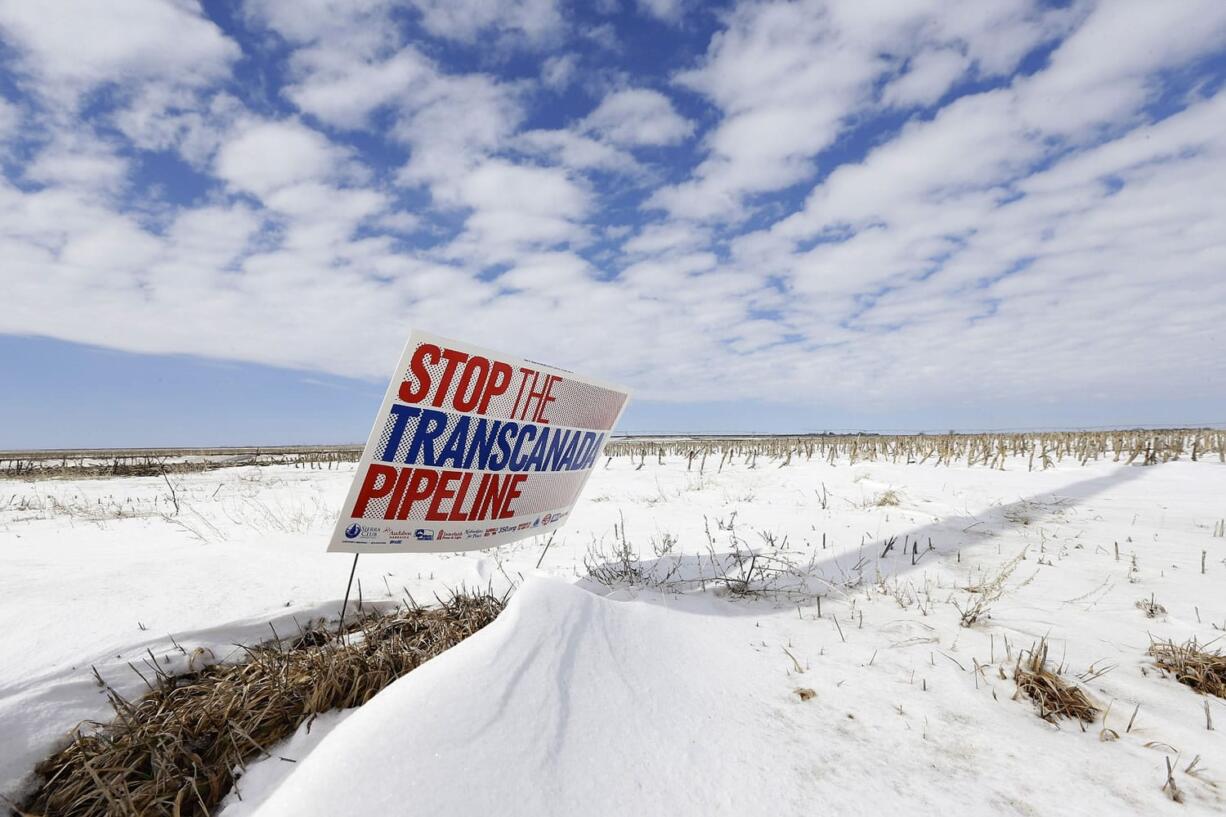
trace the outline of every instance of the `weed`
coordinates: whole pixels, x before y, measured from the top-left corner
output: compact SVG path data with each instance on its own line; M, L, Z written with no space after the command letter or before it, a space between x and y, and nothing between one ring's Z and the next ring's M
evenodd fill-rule
M1046 640L1041 640L1037 646L1020 654L1014 670L1014 679L1017 685L1018 694L1023 694L1034 702L1041 718L1054 723L1061 718L1072 718L1084 723L1093 723L1097 718L1099 710L1082 690L1048 668L1048 646Z

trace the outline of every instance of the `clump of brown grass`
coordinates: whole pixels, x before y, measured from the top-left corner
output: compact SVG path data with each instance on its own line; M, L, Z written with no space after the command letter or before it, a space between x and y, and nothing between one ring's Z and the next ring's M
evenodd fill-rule
M1147 653L1155 658L1155 662L1159 667L1172 673L1178 681L1202 693L1226 698L1226 656L1219 651L1208 652L1193 638L1182 644L1175 644L1172 640L1152 642Z
M898 492L892 489L888 489L877 496L875 503L877 507L887 507L898 506L902 503Z
M1138 600L1135 604L1136 608L1142 611L1147 617L1152 619L1166 614L1167 610L1162 604L1157 603L1152 593L1149 600L1144 599Z
M505 598L461 592L431 608L412 607L384 615L368 615L351 624L342 638L322 626L306 629L291 643L276 642L249 649L243 663L214 665L188 675L172 676L158 671L142 699L129 701L107 688L116 717L111 723L83 723L68 746L37 766L43 782L18 812L24 815L88 817L107 815L208 815L222 799L247 761L266 756L268 747L293 734L302 723L325 711L362 705L391 682L490 623L504 607Z
M1024 694L1035 703L1041 718L1053 723L1062 718L1072 718L1084 723L1093 723L1097 718L1099 710L1082 690L1064 679L1059 673L1048 668L1048 645L1044 639L1035 647L1020 654L1013 673L1019 694Z

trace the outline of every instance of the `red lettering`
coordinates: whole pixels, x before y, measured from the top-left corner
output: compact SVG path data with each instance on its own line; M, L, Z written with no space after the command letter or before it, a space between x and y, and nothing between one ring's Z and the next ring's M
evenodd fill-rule
M442 359L447 363L432 402L433 407L441 407L447 395L458 364L468 361L468 355L459 351L450 349L444 349L441 354Z
M493 361L491 372L480 402L476 411L483 414L487 412L489 404L493 397L504 394L509 387L512 373L510 365L503 362Z
M496 518L504 519L516 515L510 508L511 501L520 497L521 493L520 486L528 475L520 474L512 476L506 480L505 490L500 497L499 502L500 509Z
M371 464L368 469L351 514L352 517L363 518L368 505L371 500L381 498L388 495L392 490L396 481L397 469L391 466L376 464Z
M439 480L438 472L423 468L417 468L414 472L405 495L404 500L397 514L397 518L403 520L408 518L413 503L426 498L431 495Z
M472 504L466 517L470 520L478 520L482 518L480 510L485 501L485 498L488 492L491 479L495 479L496 475L486 473L482 475Z
M535 380L535 372L528 368L522 366L519 370L522 376L514 405L510 417L513 419L523 419L519 413L520 401L523 395L525 385L526 385L530 376Z
M463 521L467 520L467 516L462 509L463 502L467 495L468 488L473 476L472 472L465 472L461 478L461 482L456 491L456 499L452 506L451 510L447 517L448 521Z
M473 356L468 362L458 383L453 401L455 411L470 412L482 398L489 372L489 362L487 358L479 356Z
M409 468L401 468L395 483L395 487L385 513L384 518L390 520L395 518L396 511L400 505L410 476L413 469Z
M438 346L431 344L421 344L415 351L410 361L410 371L417 382L416 387L407 379L400 384L398 392L399 399L406 403L418 403L429 393L431 382L427 365L438 363L441 352Z
M440 510L440 506L443 501L456 496L456 491L449 488L450 483L461 478L462 472L449 470L442 472L425 517L429 521L446 521L447 513Z
M532 384L528 388L527 394L524 398L522 411L519 408L519 399L517 395L516 411L513 415L512 419L522 419L531 412L533 422L548 424L549 420L543 416L547 404L555 399L551 394L553 384L562 378L554 375L545 375L543 385L537 391L537 385L541 378L541 374L528 369L520 369L525 375L520 391L523 395L523 384L527 384L527 374L532 374Z
M547 405L555 400L552 394L552 387L562 379L557 376L549 375L546 380L546 385L543 391L538 410L535 420L542 424L548 424L549 420L544 415Z
M500 495L501 489L500 485L502 481L499 474L487 474L488 483L479 505L475 505L477 520L487 520L497 518L496 513L502 502Z

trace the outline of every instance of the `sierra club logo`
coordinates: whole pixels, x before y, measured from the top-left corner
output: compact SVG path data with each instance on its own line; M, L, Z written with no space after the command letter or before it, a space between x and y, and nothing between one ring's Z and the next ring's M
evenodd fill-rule
M358 540L375 544L381 543L378 541L382 535L382 529L377 526L363 525L355 522L349 525L344 531L344 535L347 540Z

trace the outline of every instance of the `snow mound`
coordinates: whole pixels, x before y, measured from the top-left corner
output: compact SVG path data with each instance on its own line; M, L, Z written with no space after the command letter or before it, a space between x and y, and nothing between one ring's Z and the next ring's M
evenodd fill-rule
M259 815L416 814L670 814L777 813L780 797L777 774L793 765L784 746L741 745L726 738L739 732L760 734L772 707L791 705L786 688L777 688L773 703L756 694L738 650L715 636L703 617L643 604L609 601L557 580L533 579L520 588L496 623L393 684L337 727L294 771L261 808Z

